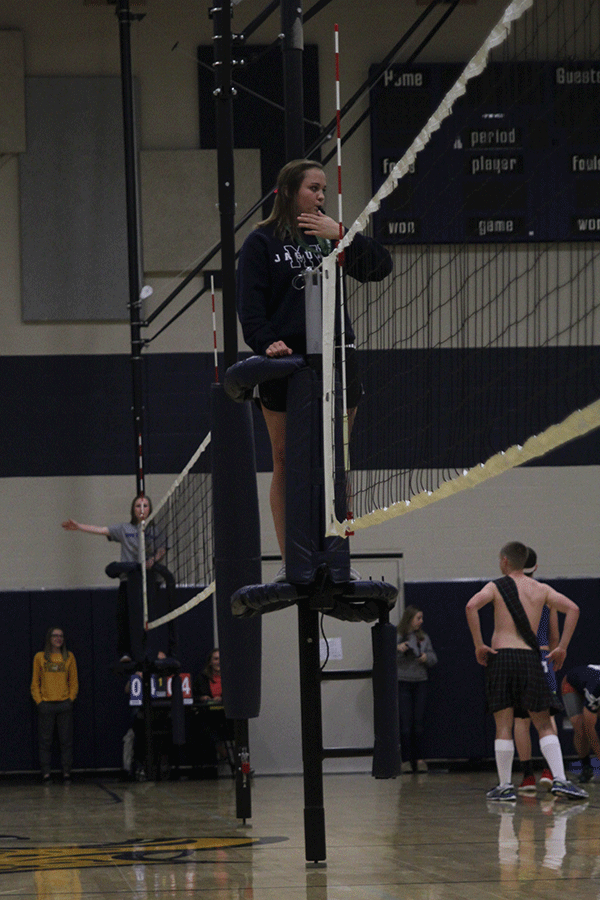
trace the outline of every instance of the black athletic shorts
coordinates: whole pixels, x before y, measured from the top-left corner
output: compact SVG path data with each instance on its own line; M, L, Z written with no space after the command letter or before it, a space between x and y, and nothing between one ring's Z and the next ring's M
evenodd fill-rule
M532 650L517 648L498 649L497 654L488 654L486 673L486 695L488 711L493 713L506 708L514 708L515 716L526 718L529 711L538 712L550 709L552 699L548 683L541 662L539 654Z
M259 387L260 402L269 410L283 412L287 410L287 399L288 377L263 382ZM346 365L346 391L347 409L358 407L363 391L355 349L347 346L345 355ZM336 365L339 371L341 364L336 351Z

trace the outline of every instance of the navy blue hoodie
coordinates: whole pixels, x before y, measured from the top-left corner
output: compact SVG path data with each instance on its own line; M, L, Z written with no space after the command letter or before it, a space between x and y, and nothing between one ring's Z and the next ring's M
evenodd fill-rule
M306 246L299 245L294 240L282 241L275 236L275 223L254 229L248 236L241 249L238 266L236 290L238 313L246 342L256 354L263 355L272 342L282 340L295 353L306 353L306 346L303 270L319 267L323 254L316 237L306 235ZM345 251L344 273L356 278L360 281L379 281L392 271L392 262L389 252L374 240L359 233ZM346 343L353 343L355 335L346 311ZM331 250L333 244L325 242Z

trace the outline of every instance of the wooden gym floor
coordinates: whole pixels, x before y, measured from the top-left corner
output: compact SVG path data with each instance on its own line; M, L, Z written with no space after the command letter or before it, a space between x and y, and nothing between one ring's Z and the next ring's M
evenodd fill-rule
M598 900L600 896L600 783L589 784L590 800L583 804L555 800L544 791L514 804L487 804L484 792L495 784L493 772L453 773L431 771L428 775L405 775L395 780L375 780L367 775L326 775L324 780L327 857L326 867L308 867L304 857L302 777L256 777L252 791L252 817L245 826L235 818L235 791L232 779L125 784L109 779L78 778L68 786L6 779L0 782L0 898L78 900L149 900L155 898L222 900L516 900Z

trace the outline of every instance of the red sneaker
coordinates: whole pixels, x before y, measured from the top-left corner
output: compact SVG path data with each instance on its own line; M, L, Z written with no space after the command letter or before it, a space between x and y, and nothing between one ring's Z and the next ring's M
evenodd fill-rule
M534 775L529 775L524 777L522 782L518 788L518 792L522 794L530 794L536 792L536 781Z
M552 787L553 777L551 771L547 768L545 768L542 773L540 779L540 784L548 790Z

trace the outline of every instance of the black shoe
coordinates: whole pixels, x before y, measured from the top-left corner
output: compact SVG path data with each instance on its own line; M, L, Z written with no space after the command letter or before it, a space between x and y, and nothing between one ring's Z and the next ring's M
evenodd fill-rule
M72 783L71 782L71 777L70 773L66 772L68 773L63 773L63 783L68 784Z
M584 765L578 779L578 783L587 783L591 781L594 776L594 770L592 766Z
M42 783L46 785L51 783L52 782L51 773L47 773L42 775Z

